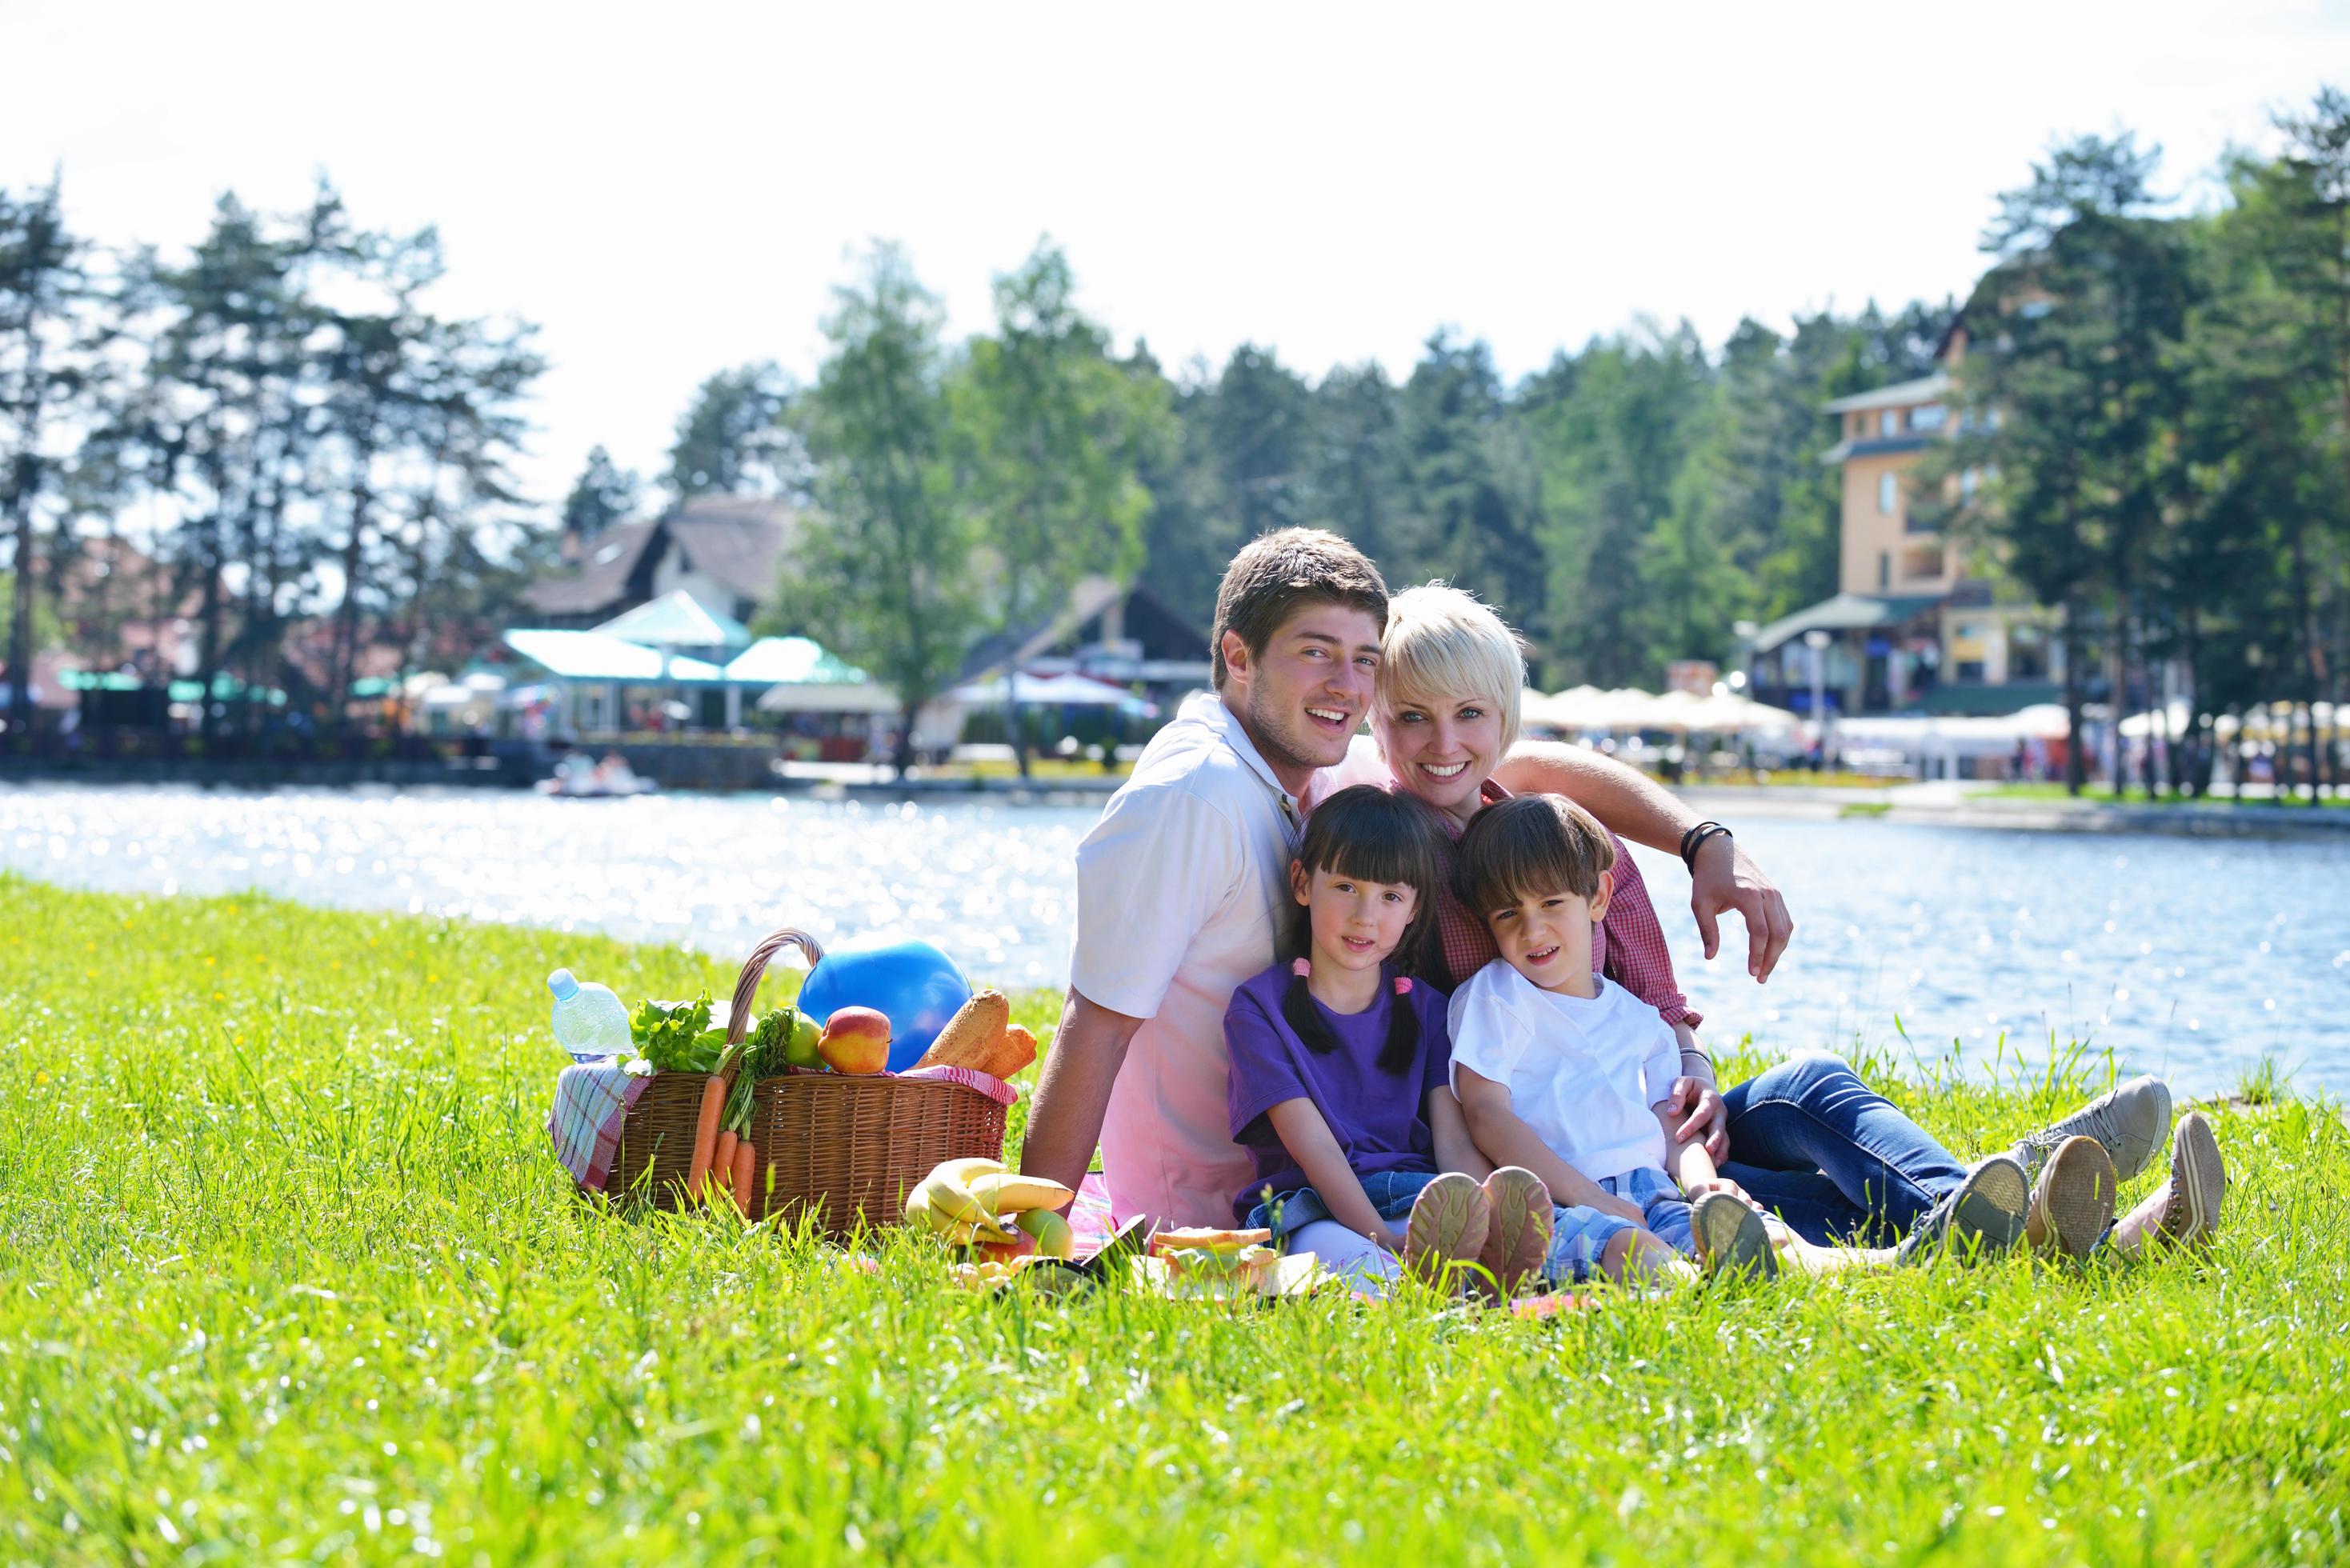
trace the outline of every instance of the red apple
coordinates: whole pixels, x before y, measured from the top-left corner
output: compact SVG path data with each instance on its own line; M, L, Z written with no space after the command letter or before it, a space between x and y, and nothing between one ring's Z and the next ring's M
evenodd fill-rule
M885 1070L891 1039L891 1026L888 1018L877 1010L860 1006L847 1006L832 1012L816 1044L817 1054L833 1071L845 1075L872 1075Z

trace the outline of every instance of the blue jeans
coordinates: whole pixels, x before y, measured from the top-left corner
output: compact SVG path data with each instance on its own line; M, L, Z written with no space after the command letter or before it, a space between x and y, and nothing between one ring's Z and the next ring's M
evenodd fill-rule
M1244 1221L1248 1229L1270 1228L1274 1230L1276 1245L1286 1234L1310 1223L1336 1218L1316 1190L1309 1187L1281 1192L1254 1206ZM1420 1190L1437 1179L1435 1171L1387 1171L1360 1178L1360 1185L1378 1215L1386 1220L1407 1220Z
M1868 1087L1842 1060L1824 1054L1799 1055L1725 1091L1731 1158L1720 1169L1808 1241L1887 1245L1898 1241L1943 1196L1962 1183L1968 1169L1908 1116Z

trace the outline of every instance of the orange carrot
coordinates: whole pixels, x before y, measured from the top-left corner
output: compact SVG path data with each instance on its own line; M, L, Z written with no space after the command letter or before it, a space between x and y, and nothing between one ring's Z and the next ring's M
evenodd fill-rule
M735 1201L746 1216L753 1204L756 1156L755 1147L748 1137L743 1137L738 1143L733 1156L733 1189Z
M734 1151L738 1141L736 1134L730 1130L722 1130L716 1137L709 1179L711 1184L732 1197L732 1177Z
M686 1187L689 1201L702 1200L704 1184L710 1173L720 1116L726 1093L725 1079L713 1074L708 1080L701 1106Z

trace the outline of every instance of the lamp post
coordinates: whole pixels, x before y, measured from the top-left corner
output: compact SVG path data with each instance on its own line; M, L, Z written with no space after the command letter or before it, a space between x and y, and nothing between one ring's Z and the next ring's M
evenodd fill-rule
M1804 632L1804 640L1811 654L1811 705L1812 714L1817 726L1820 764L1824 771L1827 759L1827 719L1825 705L1825 654L1832 639L1829 632L1820 628Z
M1762 628L1752 619L1741 619L1733 622L1731 629L1737 639L1739 654L1736 678L1731 684L1737 693L1751 699L1752 695L1752 665L1754 641Z

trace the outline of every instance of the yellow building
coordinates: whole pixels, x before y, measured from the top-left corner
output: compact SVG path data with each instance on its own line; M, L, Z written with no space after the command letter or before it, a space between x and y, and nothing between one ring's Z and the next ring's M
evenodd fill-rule
M2056 698L2059 671L2051 611L2018 598L2012 587L1970 572L1966 552L1916 513L1910 473L1930 444L1953 431L1948 374L1933 375L1828 402L1824 411L1837 421L1839 440L1822 458L1839 466L1842 474L1838 594L1761 629L1752 643L1753 688L1762 699L1809 712L1816 657L1827 705L1832 711L2002 714ZM1946 364L1964 352L1964 333L1953 330L1943 350ZM1970 492L1975 478L1970 472L1953 483Z

